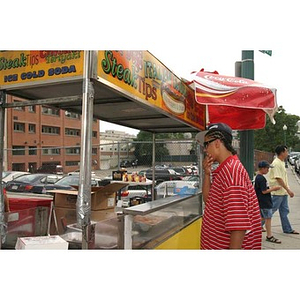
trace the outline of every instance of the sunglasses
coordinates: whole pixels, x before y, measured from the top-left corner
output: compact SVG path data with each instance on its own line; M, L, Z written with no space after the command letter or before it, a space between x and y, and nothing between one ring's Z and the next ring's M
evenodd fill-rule
M204 142L203 145L204 149L206 149L207 148L209 144L218 139L219 138L214 138L214 139Z

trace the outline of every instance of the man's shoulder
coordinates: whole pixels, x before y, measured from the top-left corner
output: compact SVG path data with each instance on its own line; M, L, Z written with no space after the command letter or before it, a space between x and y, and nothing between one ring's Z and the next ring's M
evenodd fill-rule
M273 166L282 164L282 160L281 160L277 157L276 157L271 164Z

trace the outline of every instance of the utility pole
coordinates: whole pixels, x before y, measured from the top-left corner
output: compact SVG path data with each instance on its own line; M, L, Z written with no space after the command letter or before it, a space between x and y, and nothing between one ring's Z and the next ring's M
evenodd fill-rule
M241 130L240 133L240 159L247 171L251 180L253 179L254 175L254 130ZM254 80L254 50L247 51L243 50L242 53L242 62L236 62L235 69L235 76L240 77L246 78Z

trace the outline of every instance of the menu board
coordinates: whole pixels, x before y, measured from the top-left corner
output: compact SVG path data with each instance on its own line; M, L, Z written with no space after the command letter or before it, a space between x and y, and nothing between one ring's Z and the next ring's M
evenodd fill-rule
M205 106L198 104L195 100L194 92L184 81L179 78L167 68L157 59L152 54L147 51L107 51L98 51L98 76L113 84L113 86L151 105L156 107L189 124L201 130L205 129Z

